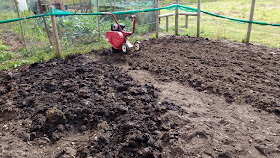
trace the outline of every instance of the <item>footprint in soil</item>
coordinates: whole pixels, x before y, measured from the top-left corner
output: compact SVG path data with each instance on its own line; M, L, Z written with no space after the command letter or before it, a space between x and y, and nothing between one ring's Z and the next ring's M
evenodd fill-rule
M202 131L197 131L199 132L196 132L190 135L187 140L190 141L194 141L192 140L196 138L199 139L208 139L206 132Z

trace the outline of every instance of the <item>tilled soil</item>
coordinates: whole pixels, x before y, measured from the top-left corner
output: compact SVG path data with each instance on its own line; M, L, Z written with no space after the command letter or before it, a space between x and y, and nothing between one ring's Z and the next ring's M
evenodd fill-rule
M61 60L56 59L43 63L36 63L18 70L0 72L0 99L0 157L280 157L279 99L280 85L279 79L280 69L280 50L258 46L241 44L200 38L167 36L162 38L143 41L143 49L138 52L110 54L107 50L94 51L84 55L73 55Z
M122 73L118 67L97 62L91 62L85 63L85 58L81 55L69 56L64 60L52 60L43 64L36 63L21 71L16 71L7 73L1 72L1 111L0 115L1 121L1 157L20 157L24 156L29 157L38 157L36 147L40 147L57 143L63 136L67 136L71 133L81 133L85 131L90 131L95 134L88 134L84 137L89 137L87 145L81 146L76 146L60 150L54 149L54 153L43 153L47 157L61 157L66 155L70 156L85 157L91 155L95 157L141 157L160 156L163 148L163 144L171 139L178 139L177 124L160 116L170 110L177 110L181 109L167 102L159 105L157 101L158 94L152 85L147 84L143 85L139 85L126 74ZM13 150L13 144L16 143L13 137L18 137L22 138L21 146L29 144L35 145L34 151L25 152L15 154ZM69 155L69 150L75 150L74 154Z
M270 49L266 47L253 45L247 46L244 44L234 43L223 41L212 40L182 36L169 36L154 40L150 40L143 43L145 47L141 52L132 54L127 62L133 69L137 69L146 70L159 77L163 81L177 81L185 85L189 85L197 90L224 96L227 102L245 103L250 104L264 110L280 114L280 49Z

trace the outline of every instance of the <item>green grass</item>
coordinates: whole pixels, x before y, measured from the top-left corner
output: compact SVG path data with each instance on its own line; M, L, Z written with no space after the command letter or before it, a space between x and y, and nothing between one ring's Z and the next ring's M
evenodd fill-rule
M246 38L248 24L244 24L230 21L228 20L215 17L208 15L202 13L201 18L201 37L207 37L211 39L225 39L240 42L244 42ZM248 20L250 15L251 1L245 0L233 0L235 1L227 0L203 0L201 6L201 10L202 10L229 17ZM280 28L273 26L265 26L253 24L252 29L250 43L264 45L269 47L273 47L280 48ZM256 3L254 18L255 21L261 21L269 23L280 23L280 9L279 0L257 0ZM185 22L185 16L179 15L179 31L180 35L185 35L196 36L196 17L189 17L189 29L184 28ZM187 1L181 1L186 5L196 8L197 6L196 2L191 0ZM169 17L169 25L171 28L169 32L171 34L174 30L174 17ZM165 32L165 18L162 18L160 26L162 32ZM161 10L161 14L174 13L174 11L165 10ZM170 1L165 1L165 4L169 4Z
M43 62L56 57L56 54L53 47L45 47L45 49L34 47L35 48L31 48L28 50L24 49L20 49L18 52L14 53L6 52L1 52L0 50L0 70L17 68L20 66L37 62ZM109 45L107 41L103 40L95 43L79 45L81 44L76 45L72 45L70 46L66 49L62 49L61 56L62 54L62 58L64 58L68 55L73 54L83 54L91 51L92 49L97 50L109 47Z

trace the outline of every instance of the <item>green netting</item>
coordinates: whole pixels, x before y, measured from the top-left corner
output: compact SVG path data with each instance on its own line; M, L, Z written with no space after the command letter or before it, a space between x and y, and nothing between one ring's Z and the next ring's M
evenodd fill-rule
M50 15L75 15L75 13L73 13L61 10L52 8L45 14Z
M50 11L45 14L42 14L28 17L22 18L12 19L4 20L0 21L0 24L12 22L26 19L35 18L43 16L49 16L54 15L58 16L69 15L99 15L103 14L101 12L91 13L74 13L60 10L52 8ZM169 6L158 8L153 8L149 9L137 10L121 11L113 12L113 14L130 14L134 13L147 12L161 10L163 9L174 10L178 8L181 10L189 12L197 12L197 9L186 6L175 4ZM250 23L262 25L279 26L280 26L280 24L273 24L262 22L256 21L252 21L239 19L231 18L227 17L201 10L201 12L209 15L213 16L230 20L235 22L244 23Z
M235 22L244 23L250 23L262 25L268 25L275 26L279 26L279 24L271 24L263 22L256 21L244 20L232 18L227 17L216 14L210 13L211 12L201 11L202 12L209 15L221 18L227 19Z
M187 12L197 12L197 9L186 6L178 5L179 9Z
M0 24L4 23L8 23L18 21L26 19L24 18L17 18L15 19L2 20L1 19Z
M135 1L118 0L116 0L116 3L113 2L115 1L107 0L101 0L100 2L99 0L99 5L101 8L104 7L109 7L126 8L142 8L153 7L154 3L154 1L141 0ZM93 6L97 6L96 1L91 1ZM89 0L89 2L90 4L90 0Z

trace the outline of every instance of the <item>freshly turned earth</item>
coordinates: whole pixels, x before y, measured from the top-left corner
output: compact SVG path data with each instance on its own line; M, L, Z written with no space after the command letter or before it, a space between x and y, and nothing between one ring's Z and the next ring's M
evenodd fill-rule
M143 49L138 52L133 51L128 54L118 53L111 54L106 50L93 51L84 55L72 55L64 59L54 59L44 63L37 63L16 70L0 72L0 157L222 157L280 157L280 50L254 45L247 46L244 44L182 36L166 36L158 39L153 39L142 41Z

